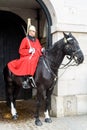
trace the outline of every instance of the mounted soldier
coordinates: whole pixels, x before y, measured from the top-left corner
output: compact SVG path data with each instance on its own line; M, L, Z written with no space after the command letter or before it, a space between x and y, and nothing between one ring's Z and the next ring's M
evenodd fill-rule
M36 30L35 26L31 25L30 25L28 29L28 33L26 37L25 36L21 42L19 49L20 59L16 59L11 61L8 63L8 67L11 72L17 76L28 76L33 77L36 69L39 58L42 54L42 51L43 49L39 41L36 37Z
M53 46L45 51L45 55L42 55L41 51L41 47L39 48L40 50L36 51L37 57L39 58L38 65L36 69L34 77L35 83L37 87L36 88L37 92L36 105L35 120L35 124L39 126L43 125L42 124L42 122L39 118L40 114L40 108L42 100L44 97L45 103L45 112L44 110L45 118L45 122L50 123L52 122L50 115L51 101L51 96L53 92L53 90L58 79L58 70L65 56L70 56L68 57L67 57L69 61L67 65L73 60L74 65L78 65L84 62L84 56L79 46L78 42L75 38L70 32L67 36L67 34L63 33L64 35L64 37L55 43L54 44ZM7 104L10 104L11 108L11 112L13 119L17 119L18 117L18 115L16 109L16 102L17 96L20 90L21 86L24 76L17 76L12 73L9 69L7 65L6 65L3 72L4 74L4 78L6 86L6 92ZM25 53L22 53L25 54L30 56L25 56L21 54L20 53L21 59L23 58L23 56L27 59L23 61L26 62L27 60L32 61L32 57L33 58L35 53L33 54L29 52L31 51L26 38L26 46L28 46L26 50L27 50L27 54ZM26 81L29 81L29 76L26 76ZM20 66L17 67L20 69L21 66L20 62L19 61ZM12 63L19 62L17 61L13 61ZM36 48L31 44L33 47L33 48L37 49L37 46ZM33 70L31 74L34 74L34 72ZM11 63L7 64L10 65L11 65ZM16 64L12 64L15 65L16 67ZM25 69L23 68L21 68L21 69ZM38 57L41 56L40 58ZM20 48L19 50L21 50ZM39 51L39 53L37 52ZM23 50L23 47L22 48ZM29 58L26 58L27 57Z

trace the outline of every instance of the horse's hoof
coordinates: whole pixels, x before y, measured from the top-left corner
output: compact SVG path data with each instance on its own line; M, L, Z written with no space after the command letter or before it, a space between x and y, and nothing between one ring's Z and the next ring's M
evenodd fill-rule
M12 118L14 119L12 120L17 120L18 119L18 115L14 115Z
M36 119L35 124L38 126L42 126L42 122L38 119Z
M51 118L46 118L45 121L47 123L52 123L52 122Z

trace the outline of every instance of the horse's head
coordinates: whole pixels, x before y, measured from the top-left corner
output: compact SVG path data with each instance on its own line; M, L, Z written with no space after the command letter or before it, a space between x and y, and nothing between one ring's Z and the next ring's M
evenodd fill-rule
M64 42L65 46L64 47L64 51L65 55L71 56L68 58L73 59L75 59L73 60L77 63L75 64L79 64L83 62L84 58L84 56L81 50L77 40L76 39L71 33L67 34L63 33L64 35Z

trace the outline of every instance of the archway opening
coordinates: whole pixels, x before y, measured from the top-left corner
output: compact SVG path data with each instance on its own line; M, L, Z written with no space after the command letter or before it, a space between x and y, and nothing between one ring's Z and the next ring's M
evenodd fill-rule
M1 76L0 85L0 100L5 100L5 87L3 75L3 69L6 64L10 61L14 59L19 58L19 54L18 51L20 43L23 37L25 37L25 32L23 31L27 29L27 19L26 19L26 22L24 17L24 20L23 17L21 13L18 14L18 11L12 11L10 8L10 11L6 11L4 8L4 10L0 10L0 18L1 16L0 25L0 47L1 45L0 58L1 63L0 66L0 78ZM52 44L51 38L52 40L51 33L51 27L50 27L52 23L49 11L48 10L44 3L40 0L33 0L37 2L39 6L35 8L32 10L29 6L31 13L34 10L35 13L33 14L36 16L30 15L28 16L27 14L26 18L29 18L31 18L33 24L34 23L36 25L38 33L37 35L42 44L47 48L49 48ZM24 96L24 92L23 95L22 95L18 97L22 97ZM4 1L5 3L5 7L6 5L6 1ZM42 35L44 35L43 33L45 32L45 36ZM23 15L26 14L28 13L24 13ZM1 4L2 4L1 2L0 6L1 8ZM32 0L31 0L31 4L32 2ZM32 18L30 16L32 16ZM21 3L20 4L21 6Z
M19 58L18 50L19 46L19 44L21 41L21 40L25 35L24 30L23 32L23 28L26 28L26 24L20 17L13 13L8 11L0 11L0 18L1 16L0 25L0 48L1 46L0 55L0 62L1 60L0 67L0 78L1 76L0 85L0 100L3 100L5 97L4 81L3 76L3 69L6 64L11 60L18 58Z

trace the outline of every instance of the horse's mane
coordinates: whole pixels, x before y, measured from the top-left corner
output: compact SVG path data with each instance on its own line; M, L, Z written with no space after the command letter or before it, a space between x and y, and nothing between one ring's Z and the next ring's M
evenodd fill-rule
M62 49L64 43L63 40L64 39L60 39L60 40L56 42L48 49L47 50L48 52L53 51L54 52L59 49Z

